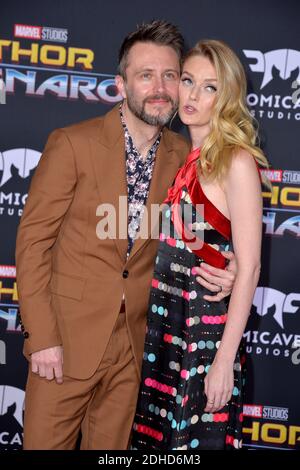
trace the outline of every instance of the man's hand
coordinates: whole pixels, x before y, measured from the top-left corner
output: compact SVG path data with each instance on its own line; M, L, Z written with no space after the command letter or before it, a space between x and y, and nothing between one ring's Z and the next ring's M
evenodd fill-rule
M35 352L31 354L31 364L32 372L39 374L40 377L44 377L48 380L52 380L54 377L58 384L63 383L63 372L62 368L63 362L63 350L62 346L55 346L50 348L49 348Z
M221 300L227 296L231 294L236 277L237 273L237 266L235 256L232 252L226 251L228 252L222 251L222 255L229 260L229 264L226 266L225 270L216 268L209 265L205 263L201 263L201 267L194 267L194 271L199 275L195 278L201 285L211 291L217 293L214 295L204 295L203 298L209 301L216 302Z

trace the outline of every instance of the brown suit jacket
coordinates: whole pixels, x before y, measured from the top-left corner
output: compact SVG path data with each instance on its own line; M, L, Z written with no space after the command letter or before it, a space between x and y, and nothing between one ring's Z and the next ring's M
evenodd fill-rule
M118 220L119 195L127 196L124 135L117 106L103 117L93 119L55 131L51 134L34 175L18 231L16 252L17 278L21 314L25 339L24 352L27 357L33 352L53 346L62 344L64 349L64 373L75 378L88 378L94 373L101 360L118 315L123 294L125 298L128 330L137 366L140 371L144 342L146 315L152 274L158 241L150 238L137 240L127 261L126 259L127 239L112 239L100 240L96 235L96 226L100 219L96 214L96 207L102 203L114 204ZM184 162L189 148L184 138L164 128L157 155L147 205L162 203L178 169Z

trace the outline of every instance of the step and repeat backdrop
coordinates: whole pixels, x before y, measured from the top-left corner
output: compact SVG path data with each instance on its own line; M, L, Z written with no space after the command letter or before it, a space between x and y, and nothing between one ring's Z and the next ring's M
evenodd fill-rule
M244 412L244 449L300 450L300 278L299 273L300 253L299 246L300 224L300 36L299 29L300 5L297 0L246 0L242 2L231 0L192 0L188 2L152 0L148 2L114 0L106 2L100 0L26 1L12 0L1 2L0 27L0 450L22 448L24 390L26 381L27 364L22 354L23 338L18 318L18 298L14 255L16 231L26 200L29 185L49 133L54 129L106 113L120 99L114 86L118 51L123 38L141 22L160 18L178 24L189 48L200 38L224 39L235 50L244 65L248 79L248 105L259 123L261 143L271 163L270 178L273 184L272 193L264 192L262 273L254 299L250 319L245 332L248 376Z

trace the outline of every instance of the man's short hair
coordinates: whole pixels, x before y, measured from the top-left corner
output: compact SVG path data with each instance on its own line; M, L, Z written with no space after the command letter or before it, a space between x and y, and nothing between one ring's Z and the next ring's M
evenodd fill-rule
M138 25L137 29L129 34L124 40L119 51L119 61L118 72L125 80L126 76L126 70L128 63L128 54L133 45L139 42L149 42L157 45L168 46L172 48L177 53L179 61L181 61L184 49L184 39L177 26L163 20L155 20L150 23L143 23L142 25Z

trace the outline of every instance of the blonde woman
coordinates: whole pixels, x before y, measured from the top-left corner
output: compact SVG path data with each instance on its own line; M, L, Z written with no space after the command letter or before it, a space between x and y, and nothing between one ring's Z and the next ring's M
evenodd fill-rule
M251 116L246 106L246 79L241 63L233 51L221 41L205 40L198 43L185 57L179 90L179 116L189 130L193 148L183 168L178 172L173 186L169 191L163 216L159 247L151 289L141 386L134 425L132 447L138 449L168 450L173 449L237 449L241 447L242 422L243 356L241 341L250 310L260 271L262 208L261 187L258 166L267 166L266 158L256 144L256 135ZM238 271L231 297L215 303L202 299L207 290L196 282L197 267L206 268L206 263L222 269L226 266L226 260L221 252L233 247L237 261Z

